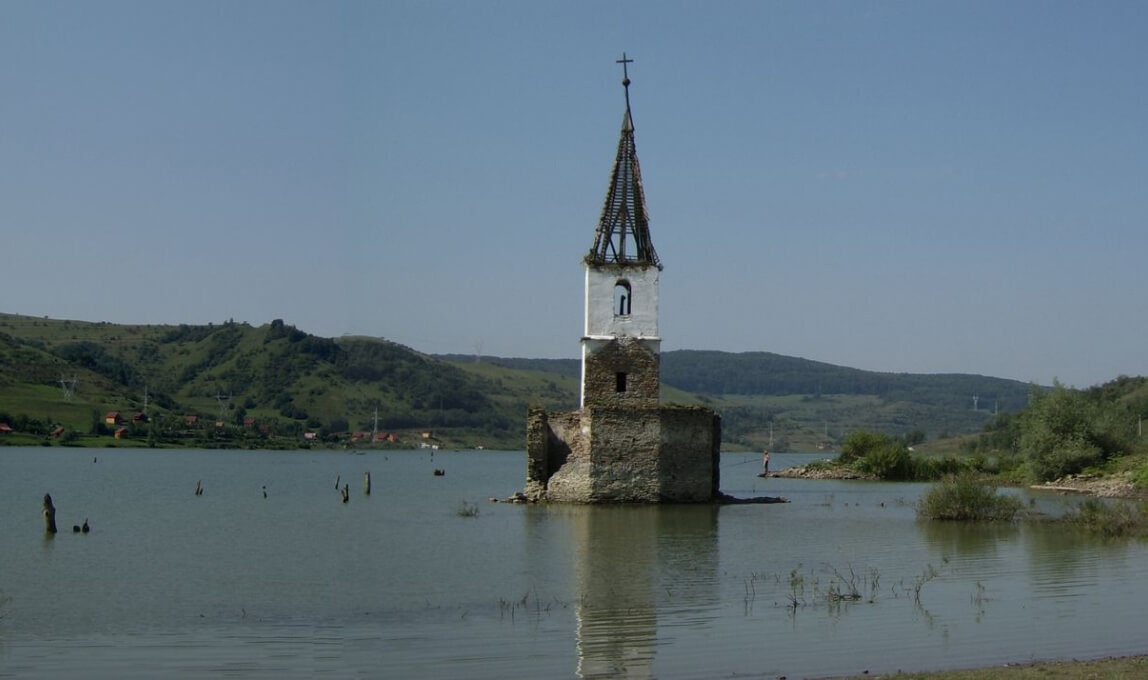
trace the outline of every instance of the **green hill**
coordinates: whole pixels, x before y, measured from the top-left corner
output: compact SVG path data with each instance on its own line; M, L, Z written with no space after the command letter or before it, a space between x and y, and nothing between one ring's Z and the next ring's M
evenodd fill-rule
M730 353L713 351L679 350L661 354L662 400L669 403L704 404L719 410L723 419L723 441L727 447L757 449L769 446L772 425L773 449L810 450L835 448L847 432L861 428L901 435L916 431L931 439L980 431L996 412L1012 412L1026 406L1031 385L1013 380L966 374L919 374L872 372L765 352ZM572 381L576 390L581 364L577 359L544 359L481 357L481 361L511 369L544 372ZM475 362L475 358L462 355L438 355L442 359L461 365ZM973 397L978 397L975 411Z
M555 410L577 407L580 361L572 359L523 359L453 355L431 356L382 339L363 337L326 338L310 335L278 319L262 326L231 322L203 325L125 325L0 314L0 418L37 421L39 431L58 424L77 432L111 436L103 417L112 410L130 416L146 407L151 422L126 425L135 441L230 446L296 445L308 431L330 442L345 442L351 432L372 430L377 409L379 431L397 433L406 446L433 431L434 442L446 446L522 447L526 408L536 403ZM773 437L774 449L810 450L835 446L847 431L863 427L895 434L919 431L931 438L980 431L994 410L1011 411L1025 406L1029 384L975 375L920 375L869 372L764 352L732 353L684 350L662 354L663 402L705 403L723 415L723 438L729 448L761 448ZM66 399L62 385L75 378L75 393ZM973 410L972 396L980 396L980 410Z
M127 414L144 409L145 389L152 433L159 427L163 436L186 429L189 414L208 424L221 419L225 427L211 430L211 438L236 439L226 428L246 426L261 436L300 438L308 430L327 436L372 428L377 407L379 430L402 432L407 441L427 430L436 433L436 440L458 445L520 446L525 405L496 399L500 390L487 379L388 341L357 337L332 339L309 335L279 320L257 327L239 323L200 326L120 325L0 315L0 411L14 416L22 413L82 432L93 432L109 410ZM76 377L74 396L65 400L59 381Z

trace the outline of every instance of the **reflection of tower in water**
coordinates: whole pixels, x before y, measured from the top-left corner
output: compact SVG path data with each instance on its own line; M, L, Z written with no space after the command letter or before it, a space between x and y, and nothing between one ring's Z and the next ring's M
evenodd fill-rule
M576 557L580 596L577 612L578 675L583 678L650 678L656 638L655 583L657 532L657 508L652 506L598 508L582 515L582 521L576 532Z
M716 606L715 588L717 563L717 506L708 505L627 505L590 507L577 514L573 533L579 596L577 610L578 677L585 678L655 678L653 664L658 641L658 609L668 604L662 598L675 597L674 608L694 604L706 610ZM688 582L689 588L677 587Z

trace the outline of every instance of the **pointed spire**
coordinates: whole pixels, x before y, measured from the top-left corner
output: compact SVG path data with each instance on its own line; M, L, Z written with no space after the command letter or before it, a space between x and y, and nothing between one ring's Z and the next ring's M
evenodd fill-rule
M625 264L662 267L650 238L648 216L634 137L634 127L630 108L628 64L634 62L624 54L617 62L623 64L626 105L617 154L593 247L586 259L587 264Z

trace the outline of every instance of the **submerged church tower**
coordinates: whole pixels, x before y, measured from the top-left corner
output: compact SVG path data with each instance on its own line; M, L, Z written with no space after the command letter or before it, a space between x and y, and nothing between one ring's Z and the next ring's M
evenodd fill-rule
M593 245L582 261L585 268L585 327L581 341L582 355L580 409L569 412L548 412L537 407L528 412L526 494L531 500L590 503L623 502L707 502L717 500L719 493L720 418L710 409L701 407L668 407L659 405L661 339L658 328L658 285L662 266L652 243L635 142L629 92L628 64L633 62L622 55L626 104L616 158Z
M658 285L661 266L650 236L648 215L636 150L629 94L628 59L622 56L626 105L615 162L593 246L585 258L585 328L582 343L581 407L601 405L657 406L660 391L659 370L660 337L658 330Z

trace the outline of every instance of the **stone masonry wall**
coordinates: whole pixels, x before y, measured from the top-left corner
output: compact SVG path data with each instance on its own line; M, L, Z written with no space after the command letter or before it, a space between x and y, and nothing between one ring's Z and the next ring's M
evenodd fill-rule
M657 502L661 496L659 488L659 458L662 435L659 409L641 409L618 407L587 407L583 421L589 421L592 486L592 501L597 502Z
M712 409L702 408L661 408L662 441L660 454L659 477L660 492L664 498L671 498L678 502L699 502L712 500L718 496L720 481L720 447L721 433L720 418Z
M584 406L623 406L643 408L657 407L659 399L660 384L659 373L659 356L644 345L641 340L629 337L622 337L610 341L592 353L585 359ZM624 392L617 392L617 373L626 373L626 388Z
M541 409L532 409L528 418L528 463L526 495L534 500L582 503L622 502L707 502L716 499L719 487L720 419L711 409L696 407L631 408L615 407L590 407L574 412L546 412Z
M553 476L568 464L571 470L580 463L588 463L587 447L581 444L581 412L548 412L541 408L531 408L528 413L527 428L527 478L526 495L533 500L540 500L546 496L547 486Z

